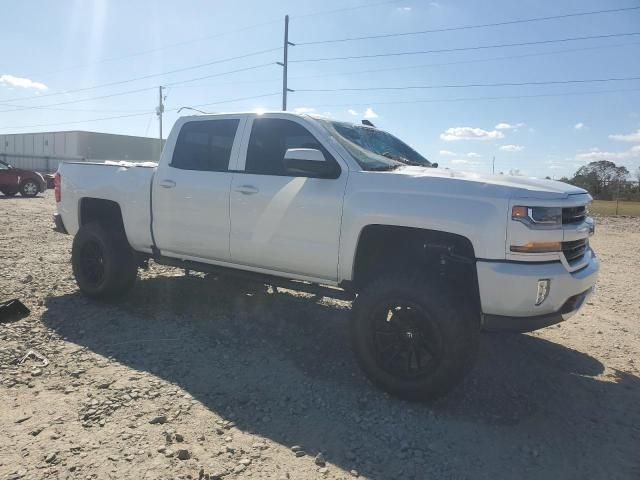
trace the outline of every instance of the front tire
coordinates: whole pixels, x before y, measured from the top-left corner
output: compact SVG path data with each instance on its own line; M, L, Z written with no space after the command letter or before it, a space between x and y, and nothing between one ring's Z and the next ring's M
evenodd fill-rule
M74 237L72 249L72 262L73 272L77 283L82 293L91 298L98 299L112 299L123 295L133 287L137 274L137 266L134 253L122 232L115 232L107 230L100 223L90 223L82 226Z
M33 180L26 180L20 184L20 192L23 197L35 197L39 192L39 187L37 183Z
M12 197L16 195L19 192L16 190L0 190L0 192L4 195L8 197Z
M406 400L432 400L448 393L456 386L470 369L476 356L480 330L479 318L475 318L469 309L452 300L444 288L432 280L410 275L391 275L374 281L363 288L354 302L351 326L351 341L360 366L375 385L393 395Z

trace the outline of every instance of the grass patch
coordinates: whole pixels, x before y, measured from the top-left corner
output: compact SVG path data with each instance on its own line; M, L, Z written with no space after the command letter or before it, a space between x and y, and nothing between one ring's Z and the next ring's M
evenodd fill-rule
M589 207L589 211L595 215L608 216L622 215L627 216L640 217L640 202L619 201L619 202L614 201L594 200L592 204ZM616 211L616 203L618 203L617 210L617 214Z

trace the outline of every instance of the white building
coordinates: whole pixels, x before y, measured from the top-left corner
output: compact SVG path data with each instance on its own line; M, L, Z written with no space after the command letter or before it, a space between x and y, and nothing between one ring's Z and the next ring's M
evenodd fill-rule
M158 161L161 150L161 144L159 139L133 136L81 131L52 132L19 134L0 134L0 159L16 167L43 172L56 172L60 161L96 161L115 160L144 161Z

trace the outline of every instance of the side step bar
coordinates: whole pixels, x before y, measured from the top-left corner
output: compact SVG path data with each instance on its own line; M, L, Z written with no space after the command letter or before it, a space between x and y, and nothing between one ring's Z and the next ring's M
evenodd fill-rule
M263 283L275 287L279 287L346 301L351 301L355 298L354 294L343 289L320 285L302 281L291 280L271 275L241 270L198 262L189 260L183 260L157 255L151 257L156 263L164 265L202 272L234 277L253 282Z

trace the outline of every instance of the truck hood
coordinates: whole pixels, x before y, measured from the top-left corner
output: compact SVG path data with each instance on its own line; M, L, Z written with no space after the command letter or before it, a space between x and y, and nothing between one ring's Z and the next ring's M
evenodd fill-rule
M508 190L508 197L515 198L558 199L566 198L570 195L588 194L587 190L562 182L531 177L490 174L485 174L445 169L411 166L399 168L389 173L416 178L423 177L437 179L448 179L461 182L470 182L487 187L494 186L501 190Z

